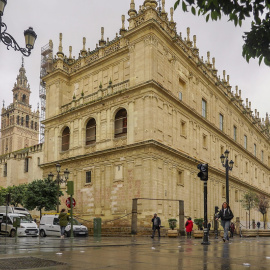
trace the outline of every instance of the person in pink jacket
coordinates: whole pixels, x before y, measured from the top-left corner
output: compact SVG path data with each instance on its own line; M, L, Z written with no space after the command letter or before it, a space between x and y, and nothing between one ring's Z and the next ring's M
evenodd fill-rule
M185 224L185 226L187 234L187 238L191 238L191 234L193 227L193 223L190 217L189 217Z

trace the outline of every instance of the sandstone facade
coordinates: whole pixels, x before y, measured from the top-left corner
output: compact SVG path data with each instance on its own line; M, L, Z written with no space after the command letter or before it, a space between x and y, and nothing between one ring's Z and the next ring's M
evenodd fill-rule
M53 63L53 68L43 79L46 83L47 98L45 128L45 141L43 147L43 161L41 165L44 178L51 172L55 173L55 164L60 163L63 170L67 167L71 173L70 180L74 180L76 205L75 214L86 220L91 220L95 217L102 217L105 225L112 226L130 226L132 199L138 198L138 216L139 226L150 226L150 219L156 211L166 227L168 218L178 218L178 200L184 200L185 208L185 216L190 216L194 219L203 217L203 183L197 176L199 163L209 163L208 196L208 214L211 221L216 204L219 208L225 199L225 170L222 166L220 157L226 149L230 151L229 158L234 161L234 167L230 174L230 203L236 217L240 217L242 224L246 219L246 213L240 202L244 193L250 190L270 197L270 177L269 118L260 119L257 112L252 112L250 103L244 104L238 87L233 91L224 71L222 80L218 77L214 58L210 62L210 53L205 63L199 55L199 50L196 46L196 36L191 41L189 28L185 39L177 34L172 9L170 20L164 8L157 10L157 1L145 1L144 5L137 11L133 0L128 13L129 28L125 28L124 16L119 36L110 41L104 39L104 29L102 29L98 47L93 51L85 51L85 38L79 59L72 58L72 47L68 58L64 56L61 34L59 48ZM252 209L252 219L261 220L261 214ZM61 197L63 206L67 197Z

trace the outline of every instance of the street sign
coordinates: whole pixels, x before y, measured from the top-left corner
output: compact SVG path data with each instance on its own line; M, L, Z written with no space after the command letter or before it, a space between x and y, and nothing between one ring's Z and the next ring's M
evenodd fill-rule
M71 206L70 201L71 203L71 198L70 197L66 199L66 205L68 208L72 208L69 206ZM73 204L72 202L73 206L74 208L76 204L76 202L74 198L73 197L72 200Z

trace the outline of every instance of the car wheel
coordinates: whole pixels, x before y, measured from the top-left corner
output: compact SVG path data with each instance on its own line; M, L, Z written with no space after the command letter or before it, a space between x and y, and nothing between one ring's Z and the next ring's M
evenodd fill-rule
M15 230L11 230L10 235L10 237L14 238L16 235L16 231Z
M42 237L46 237L46 234L44 230L41 230L40 233L41 238Z

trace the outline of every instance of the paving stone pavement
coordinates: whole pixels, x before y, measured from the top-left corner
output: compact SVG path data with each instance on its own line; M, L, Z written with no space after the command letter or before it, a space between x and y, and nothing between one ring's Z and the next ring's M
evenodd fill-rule
M63 263L63 265L47 266L32 268L22 268L19 262L16 269L30 269L34 270L41 269L51 270L55 269L59 270L98 269L121 269L142 270L146 269L165 270L187 269L191 270L211 270L220 269L224 270L259 269L270 269L270 238L259 237L253 238L243 238L235 237L229 242L223 243L222 239L210 239L210 246L201 245L202 240L198 239L172 238L174 239L167 238L133 237L114 237L95 239L93 237L68 239L50 238L18 238L17 242L13 239L0 237L0 264L2 259L22 259L31 261L31 259L36 258L47 260Z

